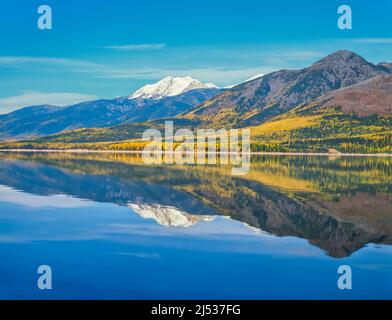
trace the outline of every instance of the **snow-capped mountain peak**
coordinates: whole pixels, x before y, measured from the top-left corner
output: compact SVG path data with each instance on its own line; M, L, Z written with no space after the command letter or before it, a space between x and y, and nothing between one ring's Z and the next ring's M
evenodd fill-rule
M189 77L171 77L169 76L155 83L146 85L135 92L128 99L135 99L137 98L146 99L150 98L155 99L160 99L169 96L175 96L194 89L198 89L219 88L211 82L207 83L204 83L196 79Z
M173 207L156 204L146 204L128 203L128 207L145 219L153 219L159 224L163 226L170 227L178 227L187 228L192 226L200 222L212 222L215 218L214 216L206 215L196 215L190 214Z

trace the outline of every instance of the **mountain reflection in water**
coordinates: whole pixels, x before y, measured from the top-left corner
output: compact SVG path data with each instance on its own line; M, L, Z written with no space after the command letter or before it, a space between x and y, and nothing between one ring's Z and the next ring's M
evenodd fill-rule
M97 202L105 202L126 206L144 218L153 220L166 227L190 227L201 221L210 223L218 214L242 222L250 227L279 236L292 236L306 239L312 244L322 249L329 255L337 258L346 257L369 243L392 244L392 158L384 157L292 156L264 155L252 157L251 170L247 175L239 177L230 176L230 168L221 166L144 165L140 157L134 154L58 153L0 153L0 184L30 194L46 196L63 194Z

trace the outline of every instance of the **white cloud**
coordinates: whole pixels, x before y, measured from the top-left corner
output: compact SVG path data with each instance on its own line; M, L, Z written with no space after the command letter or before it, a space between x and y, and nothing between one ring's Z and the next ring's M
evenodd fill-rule
M158 61L154 60L151 64L148 59L137 62L126 60L113 65L82 60L74 59L51 57L7 56L0 57L0 67L19 69L23 71L27 69L39 72L70 72L86 74L96 78L142 80L155 81L169 75L174 76L190 76L206 82L214 82L221 86L242 82L255 74L264 74L284 68L303 66L326 54L317 50L272 49L265 52L256 48L240 48L231 49L195 47L197 48L172 48L169 57L180 55L185 59L181 66L170 59L168 63L164 61L168 56ZM143 44L111 45L104 48L119 50L153 50L164 48L166 44ZM215 64L210 62L206 65L194 64L194 56L211 57ZM220 58L225 57L224 61Z
M25 193L26 192L17 191L7 186L0 185L0 201L3 202L11 203L25 207L34 208L75 208L90 207L96 205L92 201L75 198L67 195L62 195L62 194L46 196L36 195Z
M392 38L358 38L356 39L349 39L349 42L355 43L368 44L392 44Z
M33 68L39 68L35 70L40 72L43 70L49 70L57 73L61 71L90 74L97 77L120 78L125 78L144 79L156 71L155 69L146 68L138 69L139 68L116 67L109 65L96 63L89 61L73 59L50 57L11 56L0 56L0 67L3 67L23 70L30 70ZM132 77L127 77L132 74Z
M26 92L20 95L0 98L0 114L10 112L17 109L21 107L47 104L59 106L63 106L77 103L85 101L92 100L97 98L96 96L78 93L66 92L42 93L44 92Z
M299 60L306 60L315 58L319 58L325 56L325 53L318 51L292 51L294 52L289 52L285 54L282 54L282 57L285 58Z
M221 86L225 86L234 83L241 83L256 74L266 74L275 70L268 66L261 66L263 67L251 68L195 68L173 69L146 69L134 70L131 72L126 72L107 74L100 75L99 77L113 79L147 79L155 81L159 80L167 76L180 76L178 77L188 76L206 82L211 82L219 84Z
M155 252L151 253L135 252L115 252L112 254L126 256L131 256L139 258L148 258L146 259L153 258L160 258L160 254Z
M100 68L101 65L91 62L82 60L62 58L52 57L43 57L21 56L0 56L0 66L6 66L13 67L18 66L25 67L26 64L30 65L31 64L55 65L67 67L92 68Z
M212 66L195 66L192 59L190 59L188 65L173 67L173 62L162 65L162 60L155 64L154 68L151 63L146 63L135 65L115 65L104 64L81 60L73 59L49 57L9 56L0 57L0 67L18 68L24 71L26 68L39 67L38 71L42 71L43 66L45 71L49 70L57 73L61 71L81 73L89 74L94 77L113 79L158 80L168 75L177 76L191 76L203 81L217 83L222 86L243 81L255 74L261 73L265 74L278 69L282 66L287 66L289 60L297 61L301 61L323 55L319 52L313 51L294 51L284 52L280 51L270 53L277 61L269 61L268 55L262 56L257 53L253 56L248 54L243 58L247 61L260 61L260 64L252 66L241 63L237 65L233 63L229 65L227 62ZM228 52L220 49L192 48L188 48L184 51L179 53L185 57L197 55L204 56L207 52L216 58L222 56L229 56ZM139 45L109 46L120 50L137 50L161 47L165 44L143 44ZM238 57L242 51L235 50L231 53L234 57ZM173 55L179 54L174 51Z
M133 51L152 50L157 50L162 49L166 47L166 44L162 43L151 43L149 44L138 44L118 45L113 45L105 46L103 47L107 49L120 50Z

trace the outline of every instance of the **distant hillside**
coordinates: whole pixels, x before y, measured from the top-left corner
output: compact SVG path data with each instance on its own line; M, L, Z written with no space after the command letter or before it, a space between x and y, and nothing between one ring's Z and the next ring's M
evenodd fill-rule
M390 73L392 73L392 63L382 62L381 64L380 62L377 66L382 69Z
M198 107L186 116L193 118L198 118L215 123L235 123L242 126L258 124L289 111L299 105L310 102L328 92L355 84L379 75L387 74L390 70L385 63L378 66L370 63L355 53L348 51L338 51L315 63L309 67L301 70L283 70L271 73L255 80L244 83L226 91Z
M392 75L382 75L343 89L332 91L310 103L298 107L286 113L258 126L251 127L253 146L253 150L261 151L274 149L278 151L316 151L325 152L329 151L336 152L392 152Z
M89 101L65 107L45 106L36 106L23 108L8 114L0 116L0 140L5 140L9 139L14 140L28 139L80 128L103 128L117 125L124 122L142 122L161 118L172 117L189 110L200 103L217 95L222 90L215 88L203 88L190 90L175 96L162 97L158 99L154 98L138 98L130 99L127 97L112 99Z
M339 90L333 91L318 99L314 103L320 106L324 107L339 106L344 113L352 113L362 117L374 115L392 115L392 75L384 75L375 77L355 85L345 88Z
M175 128L214 128L249 127L251 131L251 151L270 151L331 152L392 153L392 75L386 72L386 63L374 65L367 62L356 54L346 51L339 51L305 69L296 71L279 71L245 83L228 90L205 102L191 111L169 119L174 120ZM124 150L134 149L141 150L147 142L140 141L144 130L155 127L163 132L165 119L156 114L157 120L139 123L131 119L109 128L83 129L67 131L33 140L12 143L6 142L0 144L0 148L44 148L67 149L78 148ZM170 109L170 100L168 104L164 110Z

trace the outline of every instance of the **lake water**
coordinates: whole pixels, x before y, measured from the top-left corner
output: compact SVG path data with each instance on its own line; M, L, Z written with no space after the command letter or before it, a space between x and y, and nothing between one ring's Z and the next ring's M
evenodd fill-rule
M158 166L144 165L139 156L126 154L14 153L0 153L0 299L7 299L237 299L392 299L392 158L384 157L294 156L265 155L252 157L251 171L245 176L232 176L229 168L222 166ZM39 265L49 265L52 269L53 289L41 291L37 286ZM342 265L349 265L352 271L352 290L340 290L337 285L339 275L336 270Z

